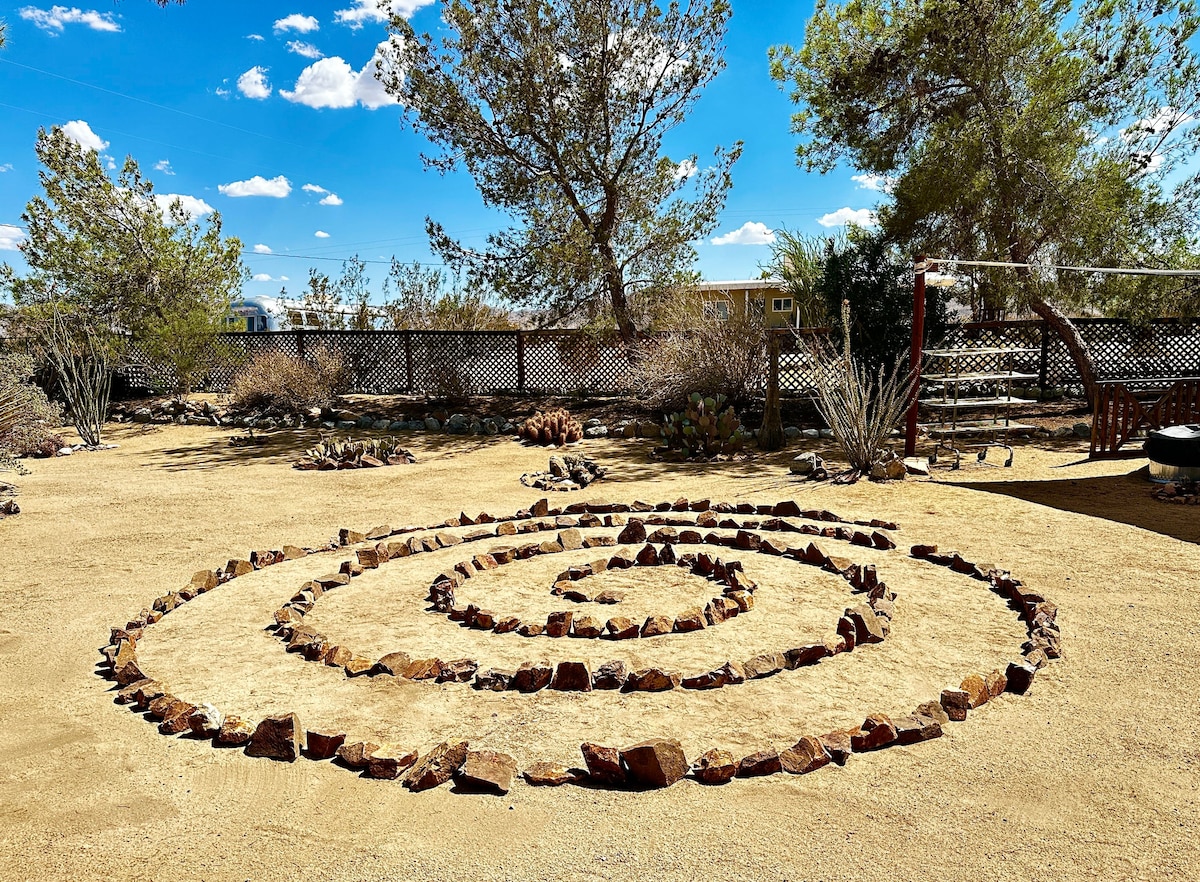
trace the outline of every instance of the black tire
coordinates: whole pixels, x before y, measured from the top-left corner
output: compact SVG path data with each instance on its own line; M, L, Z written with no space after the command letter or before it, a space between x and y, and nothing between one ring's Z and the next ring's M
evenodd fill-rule
M1145 453L1150 460L1158 464L1182 468L1200 468L1200 425L1196 424L1169 426L1164 429L1150 431L1144 445Z

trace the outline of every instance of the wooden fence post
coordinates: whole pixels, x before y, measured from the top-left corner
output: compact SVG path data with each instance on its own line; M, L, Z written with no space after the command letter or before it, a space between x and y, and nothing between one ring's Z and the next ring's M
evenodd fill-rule
M1048 385L1048 359L1049 337L1049 329L1047 323L1043 320L1041 323L1041 336L1039 370L1039 388L1043 394L1043 398Z
M526 390L525 340L523 331L519 330L516 333L517 375L517 390L523 394Z
M411 335L412 337L412 330L405 330L403 334L406 371L406 392L410 394L414 393L413 359Z

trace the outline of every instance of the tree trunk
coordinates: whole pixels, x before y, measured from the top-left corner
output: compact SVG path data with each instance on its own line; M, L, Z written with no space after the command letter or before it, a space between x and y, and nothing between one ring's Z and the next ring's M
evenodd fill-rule
M758 447L765 451L775 451L781 449L785 443L781 415L779 377L780 340L777 334L767 331L768 372L763 420L758 437Z
M1054 330L1064 342L1081 378L1088 406L1094 409L1096 400L1097 384L1095 362L1078 329L1066 314L1054 305L1039 297L1031 297L1029 302L1030 308Z

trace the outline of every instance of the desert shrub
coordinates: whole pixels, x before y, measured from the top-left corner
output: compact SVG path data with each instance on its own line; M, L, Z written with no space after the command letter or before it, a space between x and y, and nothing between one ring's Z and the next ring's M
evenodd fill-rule
M234 377L230 386L231 401L236 408L247 410L270 410L292 413L313 407L327 406L348 387L348 373L343 357L322 347L314 347L308 358L299 358L275 351L259 352Z
M766 358L767 332L762 317L735 314L727 320L706 318L697 310L686 310L674 316L675 324L643 342L632 369L630 390L658 410L668 412L684 409L694 393L723 396L732 407L743 407L761 386Z
M682 450L688 458L697 457L708 458L740 451L744 445L745 435L739 419L732 406L727 406L726 396L704 397L697 393L692 393L684 410L674 413L663 423L662 434L668 449Z
M535 444L560 446L578 441L582 438L582 426L564 409L559 408L536 413L521 426L518 432L519 436Z
M0 354L0 447L17 456L31 455L38 456L52 455L65 443L57 431L63 420L62 408L49 400L43 391L32 382L34 363L31 357L20 353Z
M906 359L903 354L895 358L889 369L881 365L874 371L852 356L848 335L840 352L827 342L814 343L814 360L818 365L816 377L817 407L847 459L854 474L867 475L884 456L884 443L907 410L914 384L913 373L905 367ZM849 302L844 300L842 308L843 327L850 327Z

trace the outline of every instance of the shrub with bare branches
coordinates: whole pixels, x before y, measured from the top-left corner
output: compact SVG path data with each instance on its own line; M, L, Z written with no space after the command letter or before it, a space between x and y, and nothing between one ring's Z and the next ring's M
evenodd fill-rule
M230 388L231 401L236 408L246 410L270 410L293 414L308 408L328 406L348 385L348 370L341 356L322 347L314 347L307 358L299 358L275 351L259 352L234 376Z

